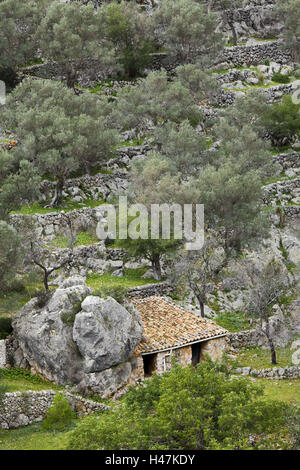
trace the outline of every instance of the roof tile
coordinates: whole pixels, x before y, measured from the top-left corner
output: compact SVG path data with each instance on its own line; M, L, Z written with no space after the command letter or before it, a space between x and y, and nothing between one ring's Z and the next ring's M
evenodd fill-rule
M142 354L185 345L185 344L215 337L221 335L228 334L227 330L221 327L212 321L198 316L181 308L180 306L163 297L153 296L140 299L133 299L132 302L139 312L142 319L144 330L143 339L136 349L134 354Z

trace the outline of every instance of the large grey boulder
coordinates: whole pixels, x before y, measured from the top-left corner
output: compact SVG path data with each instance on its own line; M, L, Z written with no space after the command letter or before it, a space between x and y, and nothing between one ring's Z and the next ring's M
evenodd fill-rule
M85 359L85 373L101 371L128 360L132 352L140 342L143 330L141 319L136 310L130 312L122 306L114 299L110 297L105 300L101 298L93 296L88 296L82 303L82 311L76 315L73 330L73 338L77 345L81 354Z
M16 365L22 366L25 362L31 369L49 380L62 385L73 384L81 391L91 390L104 396L109 396L127 383L131 373L130 357L141 340L143 331L141 318L137 311L130 305L127 309L110 297L105 300L97 296L90 295L91 291L86 285L83 278L76 276L66 279L53 294L43 307L39 307L37 299L33 299L24 306L13 322L14 338L18 346L15 352Z
M75 277L64 281L44 307L39 308L35 298L28 302L19 313L13 322L14 336L17 340L24 357L32 369L49 380L59 384L74 383L80 382L83 377L83 359L79 353L73 340L72 327L64 318L71 317L75 312L75 308L80 308L81 303L87 295L91 292L84 282L83 278Z

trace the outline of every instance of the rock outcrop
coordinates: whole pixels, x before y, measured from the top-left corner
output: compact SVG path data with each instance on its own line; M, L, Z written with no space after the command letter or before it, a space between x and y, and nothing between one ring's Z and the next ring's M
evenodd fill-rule
M90 390L107 397L126 384L131 372L130 356L141 340L143 330L141 318L136 310L131 306L127 309L108 296L106 300L91 295L91 290L87 287L82 278L73 276L64 281L43 306L39 307L37 299L33 299L24 306L13 322L14 338L18 346L14 353L15 366L27 366L47 379L62 385L69 384L76 385L78 390L82 392Z

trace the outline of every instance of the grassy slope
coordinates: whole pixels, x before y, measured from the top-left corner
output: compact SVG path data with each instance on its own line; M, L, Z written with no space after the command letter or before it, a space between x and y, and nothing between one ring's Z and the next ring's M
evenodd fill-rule
M242 350L241 351L236 360L232 360L232 363L236 363L236 367L250 367L255 369L259 369L277 367L284 367L292 365L291 358L292 352L288 346L284 348L279 348L276 350L277 356L277 365L271 365L270 353L269 349L263 349L259 347L249 347Z
M0 430L0 450L64 450L66 443L67 432L52 432L44 430L41 424L37 423L29 426L13 430Z

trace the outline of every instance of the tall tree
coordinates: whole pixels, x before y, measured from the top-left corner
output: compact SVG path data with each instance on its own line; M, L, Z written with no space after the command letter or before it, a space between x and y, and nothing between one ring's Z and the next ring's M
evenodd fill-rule
M0 291L2 291L6 288L8 283L15 277L16 270L19 265L21 260L20 239L15 229L5 221L0 220Z
M16 154L21 158L26 158L36 166L41 175L49 174L57 180L55 196L50 205L58 205L61 201L63 188L66 178L82 165L87 169L101 163L105 158L109 158L109 151L116 142L117 136L116 132L110 129L110 121L105 119L105 114L108 110L96 96L85 92L82 96L77 96L61 83L47 80L26 79L9 96L3 113L0 118L5 127L10 129L19 137L20 143L16 150Z
M179 126L172 122L168 122L163 126L159 127L154 130L154 135L159 151L163 158L167 158L172 166L172 173L177 174L182 179L187 179L198 171L206 163L207 155L207 151L203 135L193 128L188 121L183 121Z
M115 118L123 128L127 128L138 127L142 129L148 128L151 123L156 126L161 125L167 121L179 122L186 119L193 125L199 124L201 117L201 113L196 105L194 98L187 85L182 83L178 78L170 82L166 71L160 71L150 73L142 82L129 91L125 88L120 91L115 110Z
M281 266L274 260L265 265L261 271L255 276L253 285L249 293L248 301L246 307L246 312L253 317L259 319L263 333L266 335L270 349L271 355L271 360L272 364L276 364L277 362L274 340L271 333L269 320L272 313L272 306L277 303L279 298L284 292L286 288L286 275L283 271Z
M216 33L217 21L217 16L213 13L208 13L203 5L194 0L166 0L160 2L154 14L154 22L161 38L170 53L183 63L194 62L199 59L204 63L211 60L219 52L222 42L220 34Z
M120 2L103 3L100 13L104 26L105 37L113 44L117 60L121 65L123 69L123 73L130 78L135 77L144 70L151 60L150 53L154 51L153 36L153 27L151 19L140 6L133 2L123 0Z
M204 204L206 221L210 227L218 231L223 242L223 247L226 255L224 265L225 267L231 256L239 254L242 248L249 244L254 243L268 234L268 219L263 209L262 188L261 179L255 170L240 172L238 166L229 161L218 168L210 166L200 173L196 183L199 191L199 201Z
M47 0L19 0L16 2L13 0L5 0L0 3L0 48L1 52L0 59L0 69L7 68L11 69L15 72L19 66L24 65L35 57L38 47L38 43L36 37L36 31L41 20L45 12L46 7L50 2Z
M37 33L42 54L47 59L59 63L66 76L68 87L73 88L78 77L78 70L89 62L89 67L93 66L91 61L95 61L94 68L99 69L114 65L114 61L113 48L106 41L104 35L104 25L99 12L96 12L92 5L83 5L81 1L75 1L71 3L61 3L54 0L47 10L47 14L42 20Z
M282 33L283 43L285 48L291 51L292 54L295 61L299 63L300 59L300 0L278 0L275 11L275 15L279 18L284 21L284 28Z
M174 275L175 284L186 292L186 290L190 290L196 298L200 308L201 316L205 318L205 305L207 302L207 296L212 290L213 283L216 279L217 273L223 261L223 257L219 249L221 245L220 241L215 238L212 234L206 234L204 245L199 251L189 251L183 250L174 257L173 263L172 278Z

